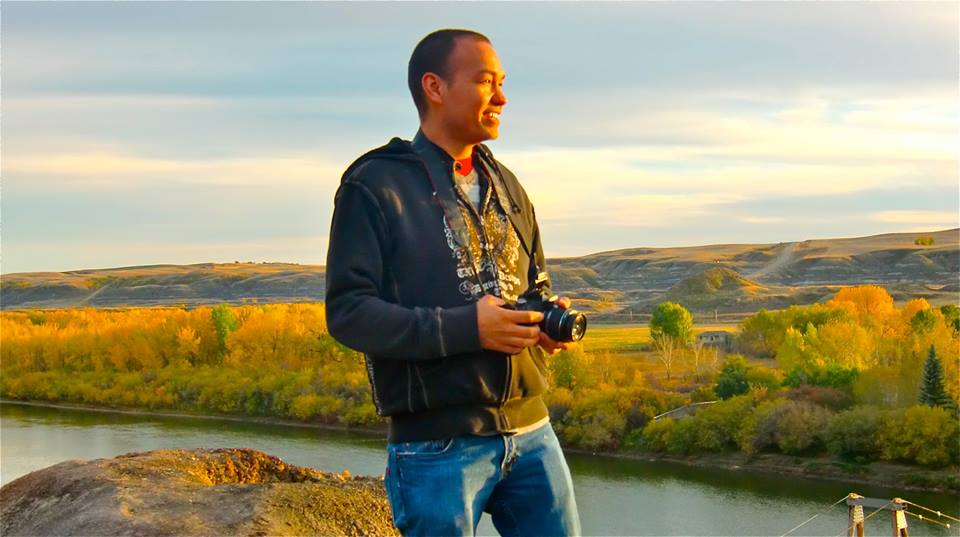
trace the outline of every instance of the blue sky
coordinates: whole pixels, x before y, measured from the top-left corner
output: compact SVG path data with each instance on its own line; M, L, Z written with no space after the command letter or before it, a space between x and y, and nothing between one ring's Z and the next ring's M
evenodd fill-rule
M412 138L418 122L406 85L406 62L413 47L424 34L441 27L469 27L490 36L508 75L500 139L490 143L498 158L518 175L536 205L548 256L569 256L627 247L785 241L958 227L960 120L958 93L958 3L376 3L4 2L2 22L2 173L0 269L4 273L154 264L247 261L324 262L333 195L343 169L359 154L396 136Z

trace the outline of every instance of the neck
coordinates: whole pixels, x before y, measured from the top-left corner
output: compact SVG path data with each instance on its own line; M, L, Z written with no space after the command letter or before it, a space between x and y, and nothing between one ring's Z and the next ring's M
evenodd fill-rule
M453 138L444 130L433 122L429 121L423 121L420 128L424 135L432 142L443 149L453 158L457 160L468 158L472 155L475 144L462 142Z

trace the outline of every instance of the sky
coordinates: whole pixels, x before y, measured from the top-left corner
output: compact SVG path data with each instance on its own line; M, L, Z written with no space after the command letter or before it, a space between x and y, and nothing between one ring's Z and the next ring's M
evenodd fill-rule
M360 154L395 137L413 138L419 123L405 80L408 56L419 39L437 28L463 27L481 31L492 40L507 74L499 140L488 142L498 159L518 176L535 205L547 257L572 256L620 248L775 242L955 228L960 217L960 101L958 89L960 3L745 3L309 2L4 2L0 30L2 73L0 80L0 272L71 270L166 263L255 261L324 264L334 194L344 169Z

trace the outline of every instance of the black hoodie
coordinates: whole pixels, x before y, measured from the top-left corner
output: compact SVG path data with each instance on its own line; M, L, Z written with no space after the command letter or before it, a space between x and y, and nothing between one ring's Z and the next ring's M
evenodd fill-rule
M533 207L514 175L494 159L486 145L475 146L474 164L483 179L482 204L479 212L453 184L454 160L419 131L411 143L394 137L388 144L362 155L345 172L336 195L326 266L326 313L331 336L364 354L375 403L379 414L390 417L390 440L394 442L437 439L471 433L492 433L529 425L548 415L540 395L546 387L545 353L536 345L512 356L480 348L476 302L484 294L493 294L512 302L528 288L545 265Z

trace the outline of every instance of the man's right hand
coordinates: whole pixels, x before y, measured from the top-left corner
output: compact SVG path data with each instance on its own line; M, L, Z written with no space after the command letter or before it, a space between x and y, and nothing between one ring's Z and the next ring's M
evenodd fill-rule
M540 330L536 324L542 320L544 313L533 311L519 311L502 308L506 301L491 295L484 295L477 303L477 315L480 341L482 348L509 354L517 354L524 348L538 344Z

